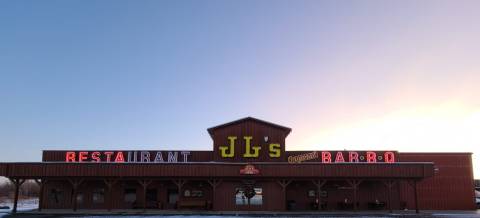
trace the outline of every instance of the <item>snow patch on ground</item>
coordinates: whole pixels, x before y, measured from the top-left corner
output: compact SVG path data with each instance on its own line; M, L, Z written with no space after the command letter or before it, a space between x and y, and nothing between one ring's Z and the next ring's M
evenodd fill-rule
M38 198L29 198L27 199L20 199L18 202L17 207L17 211L27 211L35 209L38 209ZM13 199L3 198L1 199L0 200L0 207L7 206L10 208L8 209L0 209L0 217L2 217L10 213L13 208Z

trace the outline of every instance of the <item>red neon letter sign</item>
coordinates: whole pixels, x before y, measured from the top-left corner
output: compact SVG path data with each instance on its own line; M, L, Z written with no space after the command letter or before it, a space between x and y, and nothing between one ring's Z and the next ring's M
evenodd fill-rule
M93 152L91 156L92 160L92 162L100 162L100 152Z
M341 152L337 152L335 160L335 162L345 162L343 155L344 154L340 151Z
M88 152L79 152L79 159L78 157L79 160L77 161L82 162L85 160L87 160L88 156L87 158Z
M322 162L325 163L331 163L331 153L329 152L322 152Z
M393 152L385 152L384 157L385 162L388 163L394 163L395 161L395 156Z
M106 156L106 162L111 162L111 157L113 154L113 152L104 152L104 153Z
M349 152L349 162L359 162L359 156L358 152Z
M66 154L65 161L68 162L75 162L75 152L66 152Z
M124 157L123 152L117 152L116 159L115 157L115 162L125 162L125 161Z
M376 161L376 153L374 152L367 151L366 154L366 158L368 163L375 163Z

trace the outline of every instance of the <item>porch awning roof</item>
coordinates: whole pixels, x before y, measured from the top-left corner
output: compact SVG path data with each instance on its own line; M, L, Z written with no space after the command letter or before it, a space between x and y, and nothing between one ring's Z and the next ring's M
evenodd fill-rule
M223 163L213 162L191 163L76 163L39 162L37 163L0 163L0 176L15 178L50 178L73 177L97 177L101 178L112 177L124 177L187 178L292 178L300 179L317 178L329 178L333 179L352 178L377 179L421 179L433 176L434 172L434 164L430 162L423 162L373 163L331 163L327 164L323 163L299 163L295 164L285 163L251 163L260 173L253 175L246 175L239 173L248 163Z

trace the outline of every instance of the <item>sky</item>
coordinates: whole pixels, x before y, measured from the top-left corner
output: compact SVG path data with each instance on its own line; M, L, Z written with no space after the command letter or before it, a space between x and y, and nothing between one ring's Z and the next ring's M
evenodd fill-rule
M401 152L472 152L476 178L480 178L480 12L480 1L379 0L375 1L295 1L289 0L193 1L127 1L117 0L25 1L0 1L0 154L0 162L23 161L41 161L41 150L57 149L212 150L212 142L206 129L219 124L250 116L293 128L286 142L287 150L397 150Z

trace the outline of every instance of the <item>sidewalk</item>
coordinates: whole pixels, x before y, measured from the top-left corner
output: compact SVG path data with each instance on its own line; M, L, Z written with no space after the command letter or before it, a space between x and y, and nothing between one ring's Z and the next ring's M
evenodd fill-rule
M75 212L71 210L54 209L56 210L49 209L40 211L36 210L25 211L21 211L14 215L10 214L3 214L3 217L87 217L98 216L102 217L106 216L111 217L153 217L157 216L162 217L177 217L181 216L186 217L193 217L197 216L210 217L278 217L480 217L480 210L470 211L433 211L425 210L416 215L415 211L393 211L393 213L388 213L388 211L360 211L356 212L340 211L332 211L322 212L310 211L288 212L258 211L187 211L165 210L114 210L110 211L100 210L84 210L80 209Z

